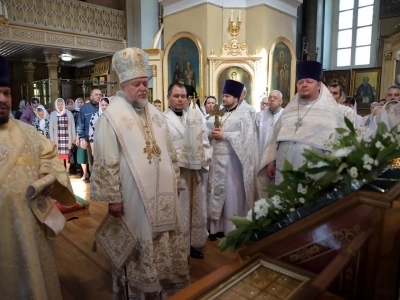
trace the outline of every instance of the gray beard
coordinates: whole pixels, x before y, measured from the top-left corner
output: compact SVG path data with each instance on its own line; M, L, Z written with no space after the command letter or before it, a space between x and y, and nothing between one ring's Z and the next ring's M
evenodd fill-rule
M135 108L142 108L146 107L146 106L148 103L148 99L145 100L147 101L142 102L144 101L135 100L132 102L132 106Z

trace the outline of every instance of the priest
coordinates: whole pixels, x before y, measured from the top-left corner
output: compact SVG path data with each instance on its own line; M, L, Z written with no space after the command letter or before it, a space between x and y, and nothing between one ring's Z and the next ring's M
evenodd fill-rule
M283 111L282 105L283 101L281 92L277 90L273 90L268 97L268 101L269 107L257 113L256 120L256 126L257 130L258 142L259 157L261 157L264 152L266 145L270 138L274 127L276 123L280 117Z
M96 237L110 257L113 267L113 299L165 299L180 289L189 284L189 272L182 230L182 219L178 195L179 168L169 129L160 111L148 102L148 90L147 61L145 52L137 48L126 48L115 53L112 59L113 68L119 76L121 91L117 93L113 100L97 121L94 139L96 158L91 179L91 200L108 203L108 213L96 233Z
M184 234L187 252L192 258L203 259L203 247L208 236L207 227L207 215L206 192L209 164L212 154L212 150L208 138L208 131L206 127L202 112L196 103L196 94L191 86L185 86L179 83L172 83L168 89L168 99L169 107L163 114L171 133L174 146L177 153L180 169L180 203L184 224ZM188 90L192 94L187 94Z
M322 64L316 61L302 61L297 66L297 93L291 102L287 106L275 126L270 140L263 155L258 171L258 189L261 196L265 194L264 189L269 179L275 178L275 184L279 184L283 180L280 170L282 170L285 160L288 160L293 166L296 169L305 163L305 159L302 155L305 149L316 149L322 152L333 150L326 143L337 127L345 127L344 118L339 108L339 104L335 100L325 85L321 82L322 74Z
M0 299L62 299L53 250L54 246L54 237L65 227L65 219L53 202L52 198L57 200L61 205L70 206L75 205L75 199L70 182L64 167L58 156L56 145L40 133L32 126L15 119L10 119L9 115L12 102L7 60L0 55L0 225Z
M218 115L210 118L207 122L207 126L210 130L211 144L213 148L213 156L211 162L209 175L208 194L209 207L208 210L210 221L210 239L213 240L226 234L233 229L233 224L227 219L233 216L245 216L249 208L252 207L255 197L255 168L257 161L257 140L254 121L249 110L244 106L238 104L244 87L242 83L232 80L226 80L223 90L223 112L211 113L211 115ZM219 115L223 115L220 121L221 125L217 128L215 120Z

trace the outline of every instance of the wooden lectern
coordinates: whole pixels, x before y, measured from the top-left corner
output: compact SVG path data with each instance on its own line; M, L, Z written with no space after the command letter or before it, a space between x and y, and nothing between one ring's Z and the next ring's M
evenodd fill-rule
M394 179L378 179L362 189L347 196L288 226L250 245L243 247L238 253L239 258L208 275L175 295L170 299L303 299L296 297L297 291L290 294L277 294L262 298L261 294L246 298L225 297L221 290L228 285L235 292L234 283L244 285L239 277L249 265L261 257L266 261L278 262L281 272L288 274L292 271L305 280L299 288L306 294L311 290L328 291L321 293L319 299L397 299L399 287L398 276L400 248L400 194L399 169L387 176ZM249 282L243 277L244 283ZM249 276L253 276L250 271Z

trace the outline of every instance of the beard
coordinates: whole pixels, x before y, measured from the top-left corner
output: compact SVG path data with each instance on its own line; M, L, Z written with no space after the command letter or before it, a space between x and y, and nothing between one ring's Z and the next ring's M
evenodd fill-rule
M132 102L132 106L136 108L142 108L146 107L146 106L148 103L148 98L144 99L146 100L133 100Z
M8 123L9 121L9 115L5 115L5 116L0 117L0 125L3 125Z

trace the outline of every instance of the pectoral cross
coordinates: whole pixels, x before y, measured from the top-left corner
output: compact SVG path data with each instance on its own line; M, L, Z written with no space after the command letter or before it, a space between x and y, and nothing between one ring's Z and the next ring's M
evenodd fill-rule
M215 128L219 128L221 125L220 119L219 118L224 116L225 112L224 111L219 109L219 105L217 104L215 104L210 112L209 113L209 117L208 115L207 119L211 117L211 116L215 116L215 119L214 124Z
M145 145L145 147L143 149L144 152L143 153L147 154L147 159L149 160L149 164L151 164L152 155L153 151L153 147L151 147L151 144L149 140L146 140Z
M302 118L299 118L297 122L295 124L296 129L295 127L295 133L298 131L299 127L303 126L302 125Z

